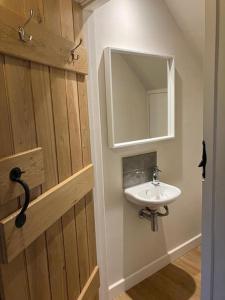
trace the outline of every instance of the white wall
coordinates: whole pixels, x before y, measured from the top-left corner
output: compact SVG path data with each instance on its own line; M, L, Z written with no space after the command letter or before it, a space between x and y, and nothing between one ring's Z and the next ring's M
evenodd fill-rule
M181 29L190 44L193 48L193 49L198 55L202 62L203 60L204 51L205 45L205 5L205 0L189 0L185 1L177 0L164 0L175 19L178 25Z
M105 214L97 212L97 223L100 224L105 218L106 226L107 272L103 279L107 278L108 285L112 285L125 278L164 255L170 250L188 241L200 233L201 229L201 180L200 171L197 167L201 154L202 126L202 74L199 62L193 53L164 4L161 0L111 0L96 10L88 20L90 24L89 40L90 66L91 90L89 91L92 119L92 130L93 136L98 138L98 144L93 139L93 144L96 149L94 156L98 176L96 180L96 187L99 197L96 201L98 206L105 210ZM104 70L103 49L108 46L142 51L152 53L174 55L176 64L176 139L129 148L113 150L108 148ZM175 203L170 205L170 215L162 219L159 232L153 234L147 221L140 220L137 215L137 208L124 199L122 188L122 170L121 157L147 152L158 151L158 164L163 171L161 180L182 188L182 196ZM103 226L99 226L99 246L105 229ZM98 129L99 117L101 124L101 137L93 128ZM101 171L101 153L103 162ZM104 181L104 188L100 183Z
M135 73L124 59L120 53L112 52L111 58L112 60L112 76L113 108L113 112L115 128L115 142L119 143L136 140L145 139L149 137L149 126L147 106L147 98L146 91L143 85Z

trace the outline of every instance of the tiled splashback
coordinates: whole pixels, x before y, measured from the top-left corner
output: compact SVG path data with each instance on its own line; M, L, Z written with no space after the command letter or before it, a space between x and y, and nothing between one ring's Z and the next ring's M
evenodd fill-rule
M152 180L153 170L154 167L157 166L157 152L153 152L149 153L128 157L124 157L122 160L123 166L123 187L126 188Z

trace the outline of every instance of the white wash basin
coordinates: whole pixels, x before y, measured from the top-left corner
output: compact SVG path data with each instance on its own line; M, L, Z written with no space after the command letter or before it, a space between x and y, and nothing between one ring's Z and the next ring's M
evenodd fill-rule
M169 204L174 201L177 197L179 197L181 193L180 189L174 186L161 182L157 185L155 185L151 182L147 182L147 183L142 184L132 187L125 189L124 193L125 193L127 200L136 204L142 206L148 207L152 209L156 209L160 207L160 206L164 206Z

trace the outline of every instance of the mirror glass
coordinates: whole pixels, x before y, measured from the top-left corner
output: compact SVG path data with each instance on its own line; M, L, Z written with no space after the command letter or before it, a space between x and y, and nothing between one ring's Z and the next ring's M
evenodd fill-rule
M114 148L155 141L174 137L174 59L171 57L148 54L109 48L105 48L106 87L108 127L109 135L109 145Z

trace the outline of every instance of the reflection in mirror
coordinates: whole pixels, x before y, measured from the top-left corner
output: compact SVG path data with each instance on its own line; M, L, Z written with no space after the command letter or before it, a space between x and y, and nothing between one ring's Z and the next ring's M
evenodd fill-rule
M174 59L170 57L165 57L108 48L105 51L106 80L107 100L107 113L108 121L109 141L110 147L121 147L146 142L174 137Z

